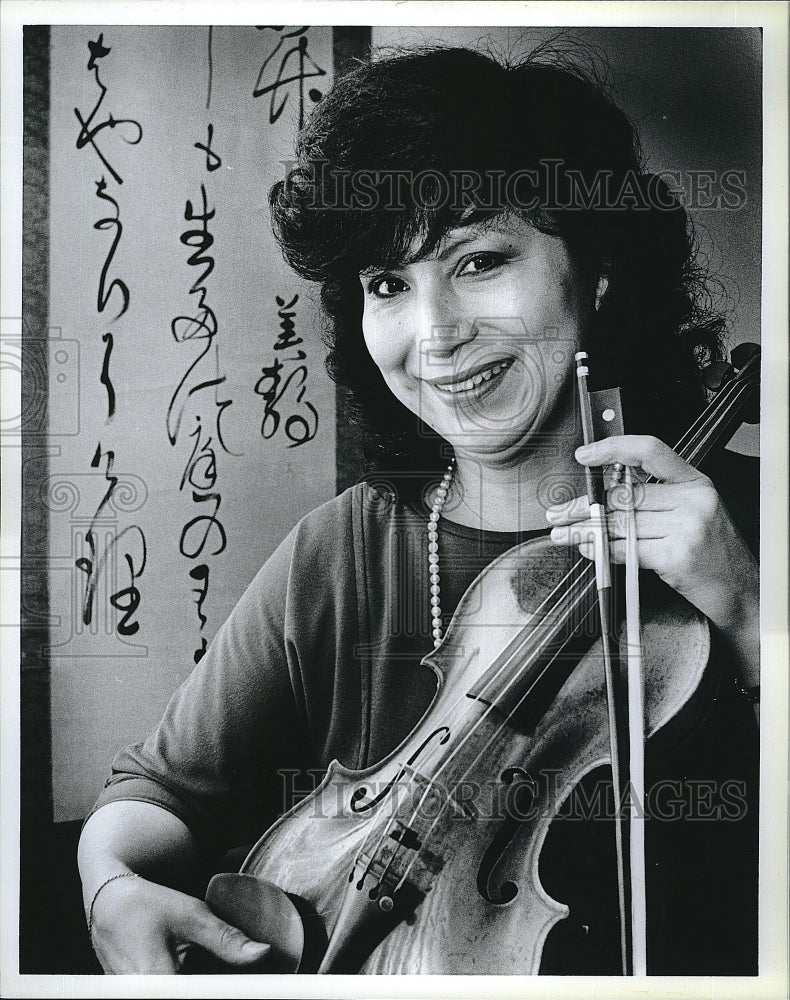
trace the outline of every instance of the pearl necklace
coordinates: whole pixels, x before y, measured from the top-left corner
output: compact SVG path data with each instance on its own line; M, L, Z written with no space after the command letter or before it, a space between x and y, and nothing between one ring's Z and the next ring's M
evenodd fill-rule
M428 526L428 563L430 587L430 598L432 622L432 631L434 648L438 647L442 638L442 616L440 600L441 593L440 585L438 531L438 523L450 489L454 475L455 459L453 459L446 471L436 493L429 517Z

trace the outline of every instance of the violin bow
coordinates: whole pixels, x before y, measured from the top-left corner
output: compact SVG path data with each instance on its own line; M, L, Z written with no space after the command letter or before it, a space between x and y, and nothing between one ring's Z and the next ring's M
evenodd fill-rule
M615 465L615 477L623 477L625 509L625 589L627 670L626 681L628 707L629 771L629 790L631 810L629 820L629 847L632 975L647 975L646 909L645 816L644 812L645 794L644 750L645 740L644 685L642 667L641 623L639 589L639 570L632 467Z
M624 975L646 975L646 918L644 820L644 705L639 608L638 568L632 472L630 468L617 465L614 470L617 481L625 492L626 508L626 665L614 651L618 648L613 609L610 546L607 523L605 490L602 471L585 467L585 476L590 512L590 529L593 541L609 724L610 750L615 811L615 834L622 965ZM575 354L581 419L584 443L623 433L619 390L613 389L590 393L587 384L588 369L586 351Z

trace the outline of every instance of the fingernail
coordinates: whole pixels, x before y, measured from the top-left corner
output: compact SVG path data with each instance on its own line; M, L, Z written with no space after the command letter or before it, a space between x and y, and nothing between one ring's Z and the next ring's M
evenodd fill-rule
M245 957L260 956L264 954L270 949L270 945L265 943L257 942L249 940L242 946L241 950Z
M575 454L576 460L583 461L591 457L593 453L593 448L589 445L582 445L576 449Z

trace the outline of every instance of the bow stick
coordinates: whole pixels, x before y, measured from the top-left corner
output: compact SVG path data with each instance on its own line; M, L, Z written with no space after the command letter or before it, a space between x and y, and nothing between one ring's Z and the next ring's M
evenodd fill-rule
M621 956L624 975L646 975L646 917L644 827L644 719L636 533L632 475L629 467L615 466L615 475L626 494L626 664L613 652L617 647L613 608L610 548L602 471L584 467L590 514L590 528L593 539L607 701L615 817L615 833L621 937ZM576 354L580 409L584 444L623 432L618 389L590 394L587 384L588 368L586 351ZM629 796L627 808L624 788Z

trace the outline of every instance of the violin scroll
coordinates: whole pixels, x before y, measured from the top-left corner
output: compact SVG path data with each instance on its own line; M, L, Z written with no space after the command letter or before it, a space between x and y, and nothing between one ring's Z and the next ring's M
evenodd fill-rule
M708 389L717 393L730 383L739 382L744 385L754 385L751 399L741 411L740 418L743 422L751 424L759 423L759 373L761 354L760 345L747 342L738 345L732 350L730 362L722 360L710 363L702 372L703 379Z

